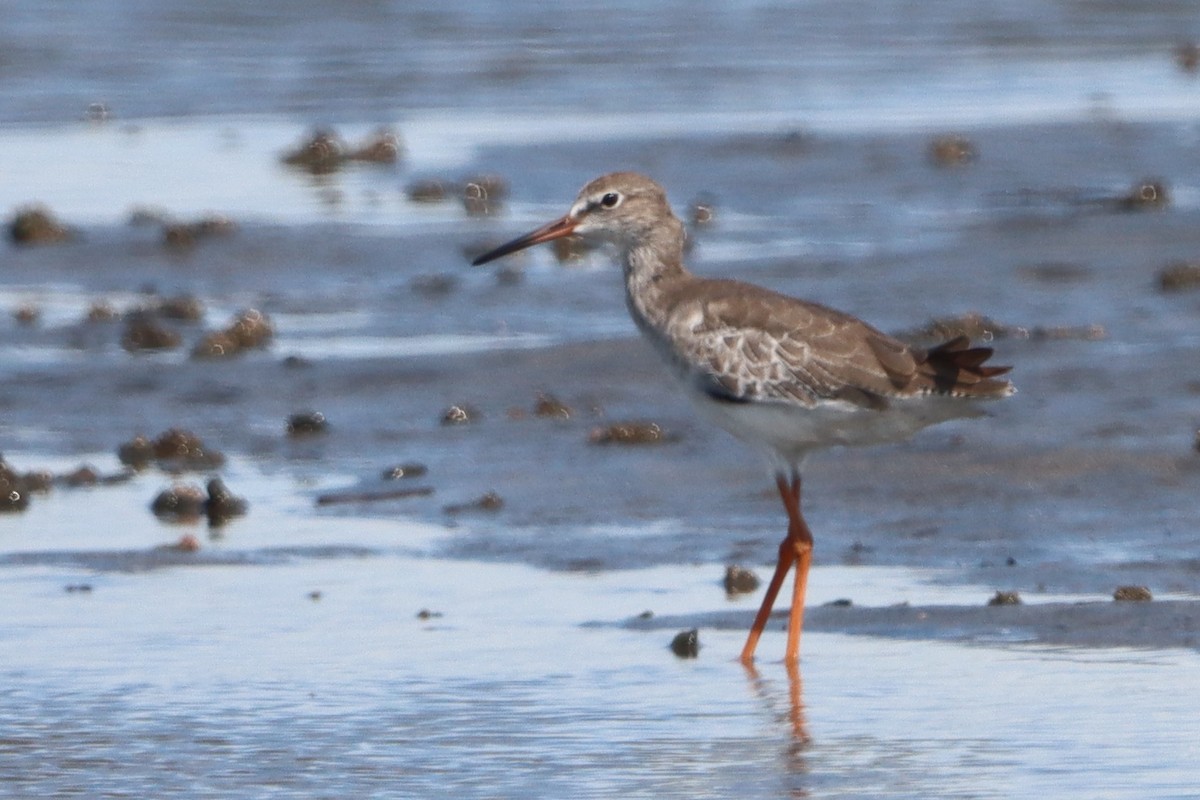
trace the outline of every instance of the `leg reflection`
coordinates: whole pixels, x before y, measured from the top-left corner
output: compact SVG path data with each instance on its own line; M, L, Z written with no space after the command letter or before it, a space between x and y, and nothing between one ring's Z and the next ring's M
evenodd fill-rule
M784 662L788 681L788 689L785 713L778 716L789 724L791 736L789 753L797 755L812 741L807 729L803 699L803 687L799 664L790 660ZM772 709L778 708L778 694L768 681L764 680L753 663L742 662L753 692L759 697Z
M811 741L806 724L802 692L803 686L798 662L793 660L785 660L785 667L787 672L789 687L789 701L788 714L794 743L801 745L807 745Z

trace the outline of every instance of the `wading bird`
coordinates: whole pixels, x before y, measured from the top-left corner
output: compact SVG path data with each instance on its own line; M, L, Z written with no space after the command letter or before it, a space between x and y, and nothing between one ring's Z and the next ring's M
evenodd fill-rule
M927 350L904 343L843 312L742 282L693 276L682 263L686 229L672 211L661 186L637 173L617 172L587 183L565 216L480 256L473 263L478 265L540 243L576 234L615 245L624 273L627 306L636 325L681 382L700 414L737 438L766 453L774 465L777 487L788 516L788 531L780 547L776 567L740 657L749 664L788 570L796 566L785 661L798 660L806 584L814 540L801 512L801 466L808 452L829 446L876 444L904 439L924 427L953 418L978 415L974 401L1004 397L1015 391L1009 381L996 379L1010 368L987 365L992 349L972 346L963 335Z

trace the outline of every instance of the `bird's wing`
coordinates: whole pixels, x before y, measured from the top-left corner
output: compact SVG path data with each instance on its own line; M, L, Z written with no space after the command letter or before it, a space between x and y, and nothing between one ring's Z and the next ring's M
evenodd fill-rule
M955 342L927 351L904 344L852 316L818 304L800 300L747 284L731 281L698 281L691 291L680 292L669 311L664 332L677 356L681 359L702 390L717 398L732 401L768 400L811 406L822 400L837 399L872 408L886 407L888 399L932 392L986 395L1006 382L988 380L1000 369L981 366L991 352L985 348L968 349L965 342Z

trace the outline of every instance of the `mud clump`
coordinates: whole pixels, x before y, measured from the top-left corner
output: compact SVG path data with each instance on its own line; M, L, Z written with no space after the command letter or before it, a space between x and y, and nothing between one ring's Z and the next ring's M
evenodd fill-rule
M1174 55L1176 64L1180 70L1186 73L1194 74L1200 71L1200 46L1195 42L1185 42L1180 44L1175 48Z
M383 491L343 492L318 495L315 501L317 506L341 505L388 501L428 496L434 494L434 488L425 486L418 486L393 489Z
M1164 182L1156 179L1146 179L1134 185L1126 194L1115 199L1114 205L1117 210L1129 212L1149 210L1158 210L1166 208L1170 202L1170 194Z
M208 482L206 490L194 484L177 483L159 493L152 502L151 511L161 520L172 523L192 523L205 516L211 528L221 527L232 519L245 515L247 508L246 501L232 493L220 478L213 478Z
M362 144L353 148L348 147L334 131L321 129L315 131L297 148L284 154L280 159L284 164L302 169L314 175L327 175L340 169L348 162L356 162L382 164L393 164L399 160L403 147L398 135L383 127L370 135Z
M120 316L118 311L112 304L105 300L96 300L91 303L84 317L84 322L90 324L99 324L114 321Z
M658 423L633 421L631 422L622 422L594 429L589 433L588 440L590 444L599 445L647 445L660 444L675 441L678 437L665 431Z
M388 128L380 128L373 133L356 148L352 149L347 155L347 160L367 163L382 164L395 164L400 158L403 151L403 146L399 136Z
M504 499L494 491L488 491L478 498L469 502L444 506L443 511L448 514L458 514L472 512L487 512L492 513L497 512L504 507Z
M987 601L987 606L1004 606L1021 605L1022 601L1017 591L997 591L994 596Z
M23 303L14 310L13 315L14 320L20 325L26 327L30 327L34 326L40 321L41 315L41 311L37 306L30 303Z
M504 178L494 175L479 175L469 179L463 184L461 197L464 208L469 216L491 216L502 210L503 203L508 194L508 185Z
M51 489L55 479L53 474L47 470L36 470L25 473L20 476L20 481L29 493L41 494L48 493Z
M699 641L698 630L694 628L689 630L678 633L672 640L669 646L672 652L679 658L697 658L701 646Z
M324 413L312 411L294 414L289 417L286 424L286 434L291 437L301 437L322 434L328 432L328 423Z
M751 570L738 565L728 565L723 580L723 586L727 595L732 596L749 593L757 590L760 584L760 578Z
M62 483L71 488L79 488L95 486L100 482L100 476L98 472L94 467L85 464L78 467L70 472L63 475L61 479Z
M248 309L237 313L224 329L206 334L192 350L191 357L199 359L212 359L228 357L250 350L263 349L268 346L274 335L274 327L268 316L256 309Z
M941 168L949 168L965 166L977 160L978 156L977 150L972 142L964 136L955 134L936 136L929 144L927 150L927 156L930 163L934 166Z
M159 493L151 503L151 512L161 520L173 523L187 523L196 521L205 513L206 495L200 487L190 484L178 483Z
M7 513L20 512L27 509L29 502L29 491L23 478L0 457L0 513Z
M215 528L221 527L236 517L244 516L247 512L248 504L244 499L233 494L219 477L218 477L210 479L207 485L207 498L204 505L204 512L210 527Z
M329 174L339 169L345 159L345 146L333 131L325 130L316 130L297 148L284 154L281 159L284 164L303 169L315 175Z
M1119 586L1113 593L1113 600L1120 602L1148 602L1152 600L1152 595L1148 587L1136 585Z
M708 228L716 223L716 198L712 195L703 192L689 204L687 214L693 228Z
M538 393L533 410L533 415L540 418L567 419L572 417L573 411L569 406L548 393Z
M272 323L264 313L255 309L248 309L235 315L226 330L237 342L242 349L258 349L266 346L273 336L274 331Z
M1158 274L1158 282L1160 290L1164 292L1176 292L1189 290L1200 289L1200 262L1177 262L1163 268Z
M19 209L9 223L9 237L14 244L25 245L51 244L68 241L73 238L69 229L55 218L45 206L36 205Z
M144 351L159 351L177 349L183 341L181 335L165 325L152 313L139 311L128 315L126 326L121 338L121 345L127 352L134 353Z
M392 466L384 470L381 475L381 480L406 480L421 477L427 474L428 468L423 464L413 462L409 462Z
M440 418L440 422L443 426L462 425L469 424L477 421L481 416L479 411L470 405L462 404L456 404L449 407L443 411Z
M164 222L163 227L163 243L170 248L186 249L195 246L199 241L217 236L230 236L238 229L236 223L230 218L220 215L213 215L189 222Z
M167 472L199 471L214 469L223 465L225 459L223 454L206 446L198 436L184 429L171 428L152 440L140 434L117 448L120 462L140 472L154 463Z
M411 182L406 189L406 195L409 200L415 203L428 204L434 204L444 202L447 198L449 193L445 183L436 179L425 179Z

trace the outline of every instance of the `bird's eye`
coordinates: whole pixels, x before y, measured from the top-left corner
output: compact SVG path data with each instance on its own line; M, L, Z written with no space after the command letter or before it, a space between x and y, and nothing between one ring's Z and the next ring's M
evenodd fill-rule
M600 203L603 207L611 209L618 205L621 199L620 193L612 192L607 193L601 198Z

